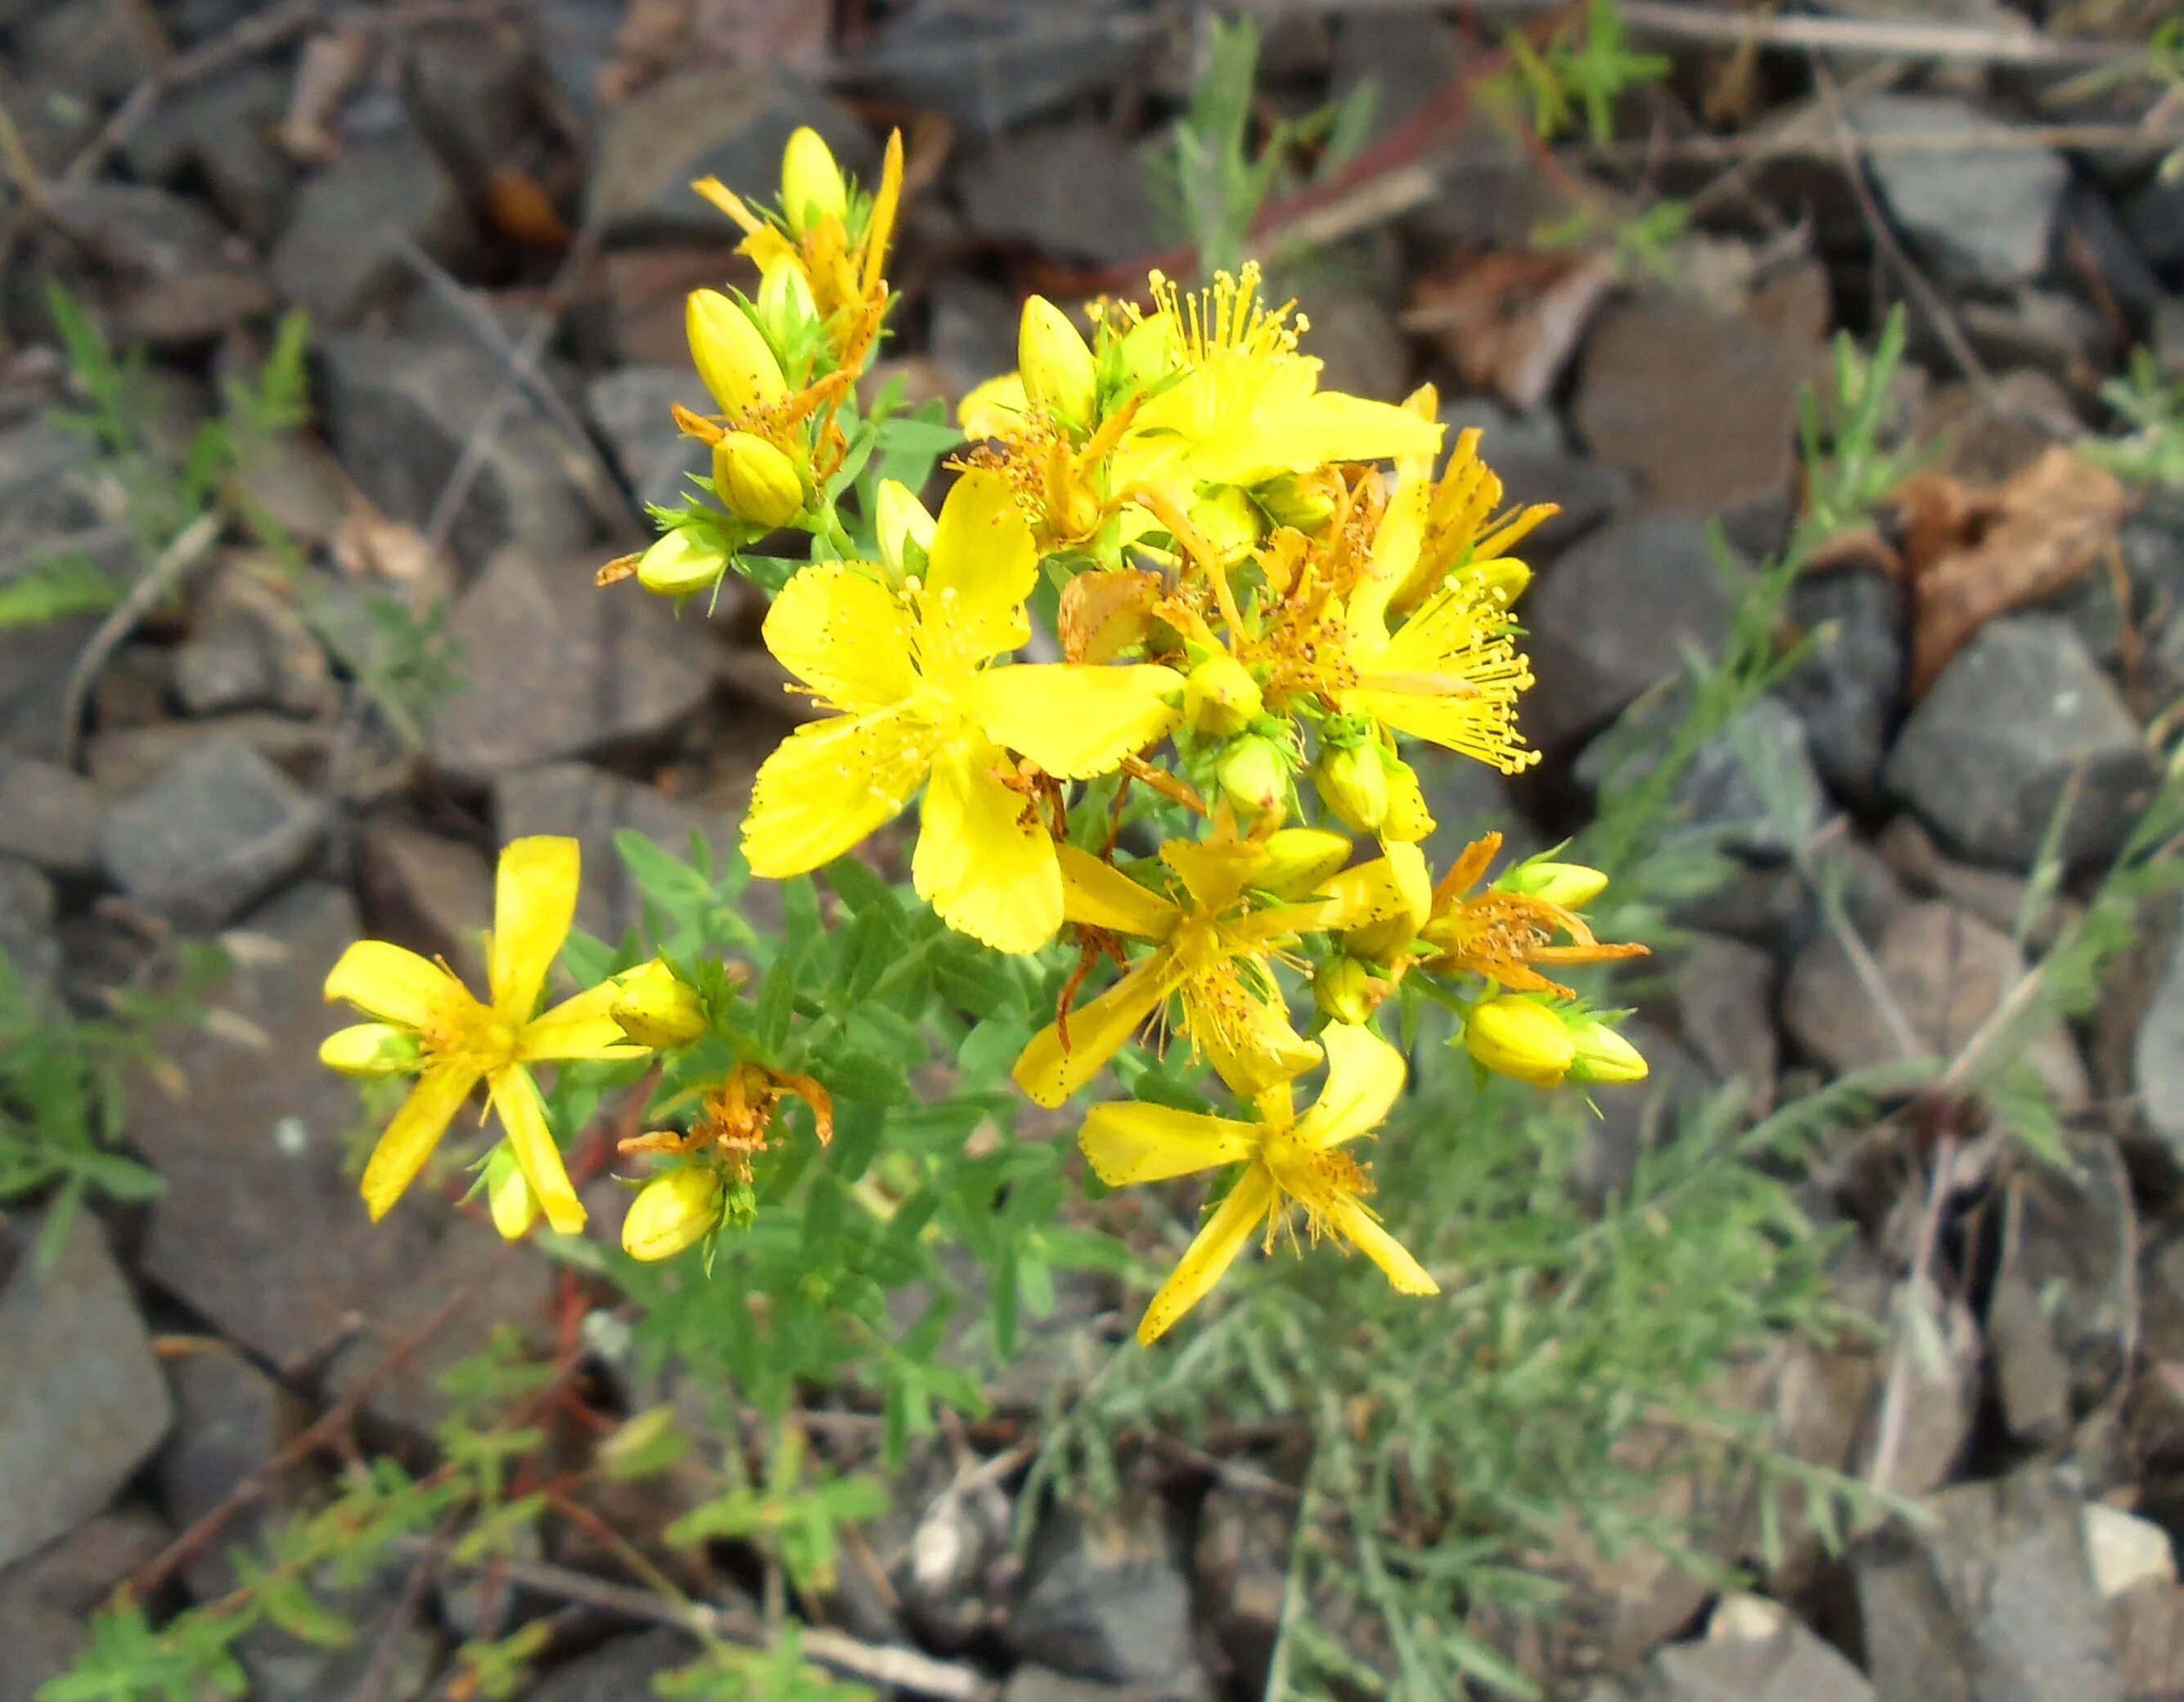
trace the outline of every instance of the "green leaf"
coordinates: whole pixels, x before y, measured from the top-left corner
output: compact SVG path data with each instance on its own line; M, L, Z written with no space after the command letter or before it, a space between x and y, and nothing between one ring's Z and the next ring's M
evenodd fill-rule
M824 1054L810 1061L811 1073L837 1098L884 1107L904 1102L909 1097L908 1085L902 1071L883 1057L844 1046L827 1048Z

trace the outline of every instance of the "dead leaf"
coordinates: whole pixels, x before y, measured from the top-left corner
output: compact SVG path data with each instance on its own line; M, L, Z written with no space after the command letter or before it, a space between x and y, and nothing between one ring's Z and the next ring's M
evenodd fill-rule
M332 544L336 564L346 573L404 583L415 583L435 565L436 552L418 528L389 518L360 500L343 521Z
M1613 263L1606 254L1507 252L1480 255L1437 277L1429 276L1416 289L1403 328L1428 335L1448 354L1472 388L1493 390L1519 411L1529 411L1543 403L1613 280Z
M1911 688L1914 697L1927 690L1959 648L1988 620L2063 590L2112 550L2127 500L2123 486L2114 477L2057 444L1999 486L1977 493L1948 475L1931 472L1914 476L1896 494L1904 535L1903 560L1913 587L1915 616Z
M306 41L298 57L287 112L272 133L274 142L300 165L324 165L338 156L342 145L331 126L345 97L364 75L370 62L373 47L371 36L361 29L337 30L313 36Z
M1063 588L1057 624L1066 658L1073 664L1110 662L1145 640L1152 624L1152 605L1162 592L1160 576L1139 569L1077 575Z
M534 176L517 167L496 167L488 178L485 196L486 214L493 229L522 246L555 253L566 248L574 236L551 198Z

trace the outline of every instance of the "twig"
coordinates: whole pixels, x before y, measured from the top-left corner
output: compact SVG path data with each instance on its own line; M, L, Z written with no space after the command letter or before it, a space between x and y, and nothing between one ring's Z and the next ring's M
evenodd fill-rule
M1908 1387L1914 1336L1907 1320L1899 1318L1877 1427L1874 1458L1866 1478L1869 1487L1880 1493L1887 1493L1908 1432L1909 1413ZM1934 1278L1944 1207L1952 1188L1958 1143L1954 1132L1945 1132L1936 1146L1933 1172L1920 1220L1919 1241L1906 1287L1906 1306L1921 1304L1925 1292L1939 1292Z
M402 1592L391 1610L377 1638L364 1675L352 1697L352 1702L379 1702L383 1691L393 1675L403 1633L415 1618L422 1601L425 1588L444 1551L454 1522L451 1515L421 1549L405 1580Z
M2048 148L2081 151L2160 149L2173 143L2174 135L2139 124L2091 122L2077 124L1990 124L1950 133L1877 130L1858 132L1859 151L1865 154L1952 154ZM1697 134L1675 139L1572 144L1589 164L1634 166L1672 163L1759 163L1775 159L1820 159L1840 155L1840 144L1791 136L1790 132L1814 115L1805 112L1774 130L1732 137Z
M77 759L81 722L90 691L108 659L157 603L176 588L210 550L222 528L222 516L216 509L203 512L170 542L87 640L69 679L64 700L58 756L62 767L74 767Z

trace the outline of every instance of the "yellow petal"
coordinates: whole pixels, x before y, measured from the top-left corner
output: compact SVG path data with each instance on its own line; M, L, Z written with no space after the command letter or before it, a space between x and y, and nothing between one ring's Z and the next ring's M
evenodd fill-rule
M1021 374L1011 372L982 382L964 395L957 408L959 426L966 437L974 439L1000 436L1022 426L1030 405Z
M1029 525L1007 483L996 473L975 470L962 476L949 492L938 518L920 602L924 646L928 656L948 656L974 663L1015 650L1028 639L1029 625L1023 605L1037 582L1037 551Z
M1437 453L1444 427L1396 405L1334 391L1320 391L1294 413L1287 448L1291 464L1301 470L1329 462L1393 460Z
M509 1144L504 1141L493 1149L483 1175L489 1212L496 1229L504 1240L517 1241L526 1236L539 1215L539 1205Z
M346 1001L367 1014L405 1029L424 1030L445 1022L450 1014L467 1010L475 1003L468 991L443 968L416 953L387 942L363 940L349 946L328 975L324 991L327 1001Z
M1067 778L1087 778L1112 772L1127 756L1163 737L1177 724L1183 677L1173 669L1156 665L1104 666L1051 663L1022 665L989 670L974 677L967 706L985 732L997 742L1024 755L1050 774Z
M574 1234L582 1228L588 1216L572 1186L547 1122L543 1103L536 1083L524 1067L515 1065L493 1072L488 1080L489 1096L515 1157L551 1228L562 1234Z
M1057 857L1063 884L1065 918L1070 922L1149 940L1164 940L1181 921L1181 912L1167 899L1150 890L1111 865L1071 845L1057 846Z
M1439 1285L1359 1200L1346 1196L1333 1206L1328 1214L1331 1225L1340 1236L1354 1244L1385 1274L1392 1286L1401 1293L1416 1296L1438 1294Z
M1243 1161L1256 1151L1263 1130L1230 1119L1148 1103L1129 1102L1100 1104L1091 1110L1079 1136L1079 1144L1095 1174L1110 1187L1166 1180Z
M861 240L862 250L861 282L867 292L873 289L883 277L887 252L900 206L905 173L905 160L901 134L899 130L891 131L883 155L882 176Z
M479 1079L478 1071L461 1063L442 1064L425 1072L376 1144L362 1180L361 1192L374 1221L383 1217L418 1174Z
M611 981L588 990L549 1008L524 1027L517 1040L518 1062L582 1059L628 1059L647 1056L648 1047L633 1043L610 1010L623 991Z
M1185 1024L1190 1035L1223 1080L1238 1096L1251 1098L1320 1063L1322 1048L1296 1034L1280 998L1263 999L1248 991L1239 974L1200 977L1184 984L1182 992Z
M800 728L771 755L758 773L743 829L743 849L752 871L766 879L783 879L816 868L842 855L900 812L926 773L935 735L929 725L900 711L861 717L838 717Z
M1149 1346L1207 1294L1232 1264L1274 1203L1274 1186L1262 1166L1252 1165L1203 1225L1186 1253L1150 1303L1138 1329L1138 1340Z
M580 882L580 845L576 839L559 836L530 836L512 840L500 853L497 875L494 924L490 941L489 977L496 1011L518 1023L526 1020L536 1008L546 977L573 923Z
M1018 1085L1034 1102L1050 1108L1058 1107L1096 1075L1102 1066L1129 1040L1173 989L1174 971L1170 956L1162 951L1132 968L1101 996L1071 1012L1066 1046L1057 1024L1051 1024L1032 1039L1012 1072Z
M1296 1124L1297 1138L1312 1147L1324 1149L1366 1134L1382 1124L1401 1095L1407 1074L1401 1052L1368 1029L1345 1024L1331 1024L1319 1035L1328 1059L1328 1075L1317 1102Z
M876 580L847 564L830 562L807 566L796 572L777 595L763 624L765 645L782 664L836 707L850 713L872 712L899 704L913 694L916 683L912 661L912 617L896 597Z
M1033 951L1050 939L1062 921L1062 885L1054 848L1034 802L1002 785L991 771L1004 758L992 744L972 734L937 756L922 806L922 823L912 861L913 887L949 926L1004 952Z

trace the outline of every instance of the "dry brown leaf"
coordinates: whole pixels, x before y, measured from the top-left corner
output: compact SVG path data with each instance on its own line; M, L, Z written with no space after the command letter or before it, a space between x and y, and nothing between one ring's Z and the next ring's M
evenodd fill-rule
M1613 263L1605 254L1508 253L1483 254L1418 284L1403 326L1430 337L1444 349L1473 389L1491 389L1520 411L1529 411L1543 403L1613 280Z
M346 573L406 583L421 580L436 561L433 548L416 527L391 519L359 500L343 522L331 545L337 565Z
M287 112L271 133L275 142L299 164L322 165L338 156L341 144L332 126L343 101L368 69L373 49L371 36L361 30L349 29L316 34L306 41L298 57Z
M1911 688L1914 696L1925 692L1956 652L1986 621L2065 589L2112 549L2126 502L2125 488L2114 477L2056 444L2000 486L1976 493L1947 475L1929 472L1908 480L1895 498L1904 522L1903 560L1913 584L1915 613Z
M554 253L566 248L574 237L550 197L535 177L518 167L501 166L492 171L487 185L485 200L487 215L494 230L524 246Z

